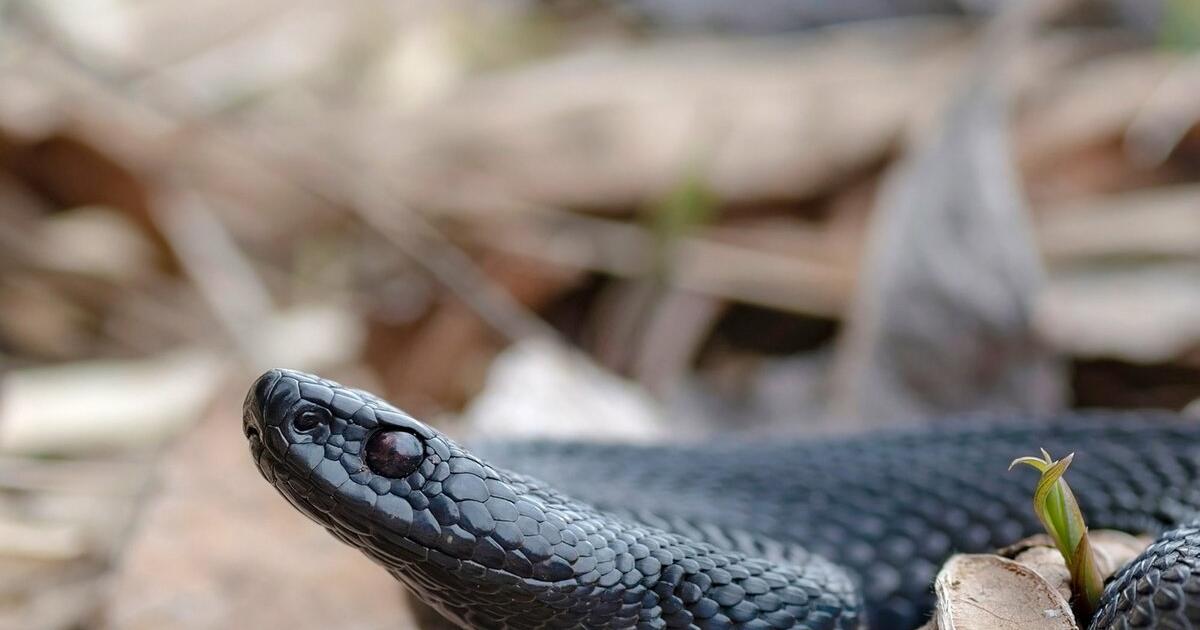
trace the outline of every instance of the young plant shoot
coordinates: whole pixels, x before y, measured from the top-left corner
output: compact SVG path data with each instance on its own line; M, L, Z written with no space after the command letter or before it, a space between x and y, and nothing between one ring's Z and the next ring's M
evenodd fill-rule
M1010 465L1009 470L1021 463L1037 469L1042 475L1036 487L1033 502L1036 515L1062 555L1070 572L1073 603L1079 625L1085 625L1096 609L1103 592L1103 584L1088 536L1086 525L1076 499L1067 483L1062 478L1073 459L1074 453L1056 461L1042 448L1042 458L1032 457L1022 457L1014 460Z

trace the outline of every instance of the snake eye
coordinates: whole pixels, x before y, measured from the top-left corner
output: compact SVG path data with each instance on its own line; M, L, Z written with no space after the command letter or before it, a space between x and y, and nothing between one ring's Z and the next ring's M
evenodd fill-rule
M424 458L424 445L420 438L405 431L393 430L375 433L369 440L366 446L366 463L374 473L391 478L401 478L406 477L418 469Z
M302 432L309 432L326 423L330 419L328 411L319 408L302 411L294 420L293 425L296 430Z

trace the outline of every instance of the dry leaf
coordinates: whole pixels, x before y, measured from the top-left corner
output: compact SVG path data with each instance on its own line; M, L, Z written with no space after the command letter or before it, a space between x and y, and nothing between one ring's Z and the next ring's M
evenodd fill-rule
M146 359L99 361L17 370L6 373L0 381L0 451L13 453L60 454L116 449L157 442L198 418L216 390L223 372L222 361L211 353L199 351L184 351Z
M1033 240L1026 201L1017 178L1008 133L1009 104L1015 90L1008 61L1038 24L1033 10L1051 2L1016 2L990 26L954 100L931 137L897 168L879 196L857 301L850 315L850 329L841 347L833 408L837 421L858 420L860 430L883 423L893 426L966 411L1047 411L1062 406L1063 380L1054 357L1032 326L1035 299L1044 276Z
M531 436L643 441L668 438L659 406L649 395L636 386L602 369L583 354L549 341L529 340L514 344L497 357L490 368L485 388L472 402L462 416L477 435L512 437Z

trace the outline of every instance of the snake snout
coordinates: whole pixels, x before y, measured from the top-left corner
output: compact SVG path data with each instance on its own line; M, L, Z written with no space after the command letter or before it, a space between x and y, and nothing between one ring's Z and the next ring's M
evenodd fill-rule
M261 437L262 431L262 413L263 405L282 374L279 370L272 369L260 376L250 388L244 401L242 418L244 435L248 438L255 436Z
M256 457L266 457L259 463L274 466L296 459L288 454L300 445L309 445L308 460L315 456L312 447L323 446L332 434L334 409L329 405L334 393L312 377L303 373L284 369L271 369L258 378L249 389L243 407L243 432L250 442ZM311 462L292 462L308 466Z

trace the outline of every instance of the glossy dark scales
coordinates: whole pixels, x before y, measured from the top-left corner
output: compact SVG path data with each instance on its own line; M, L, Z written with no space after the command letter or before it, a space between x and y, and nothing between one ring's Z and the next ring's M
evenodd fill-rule
M256 382L246 400L244 422L252 453L265 478L302 512L377 561L422 599L465 628L856 628L869 619L873 628L912 628L923 622L930 605L929 585L941 562L953 551L985 551L1039 530L1029 505L1033 472L1006 472L1009 460L1044 447L1057 455L1076 452L1070 478L1092 526L1157 533L1181 524L1111 582L1093 628L1200 627L1200 529L1189 527L1200 504L1200 428L1172 416L1143 413L1073 415L1036 422L1020 418L950 421L937 430L820 441L720 442L643 446L527 442L483 444L471 452L371 395L299 372L273 370Z

